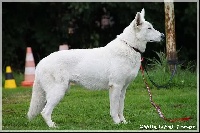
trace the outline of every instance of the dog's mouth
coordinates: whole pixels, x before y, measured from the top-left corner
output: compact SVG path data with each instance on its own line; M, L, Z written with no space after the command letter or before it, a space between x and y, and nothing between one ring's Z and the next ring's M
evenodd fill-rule
M161 35L159 38L155 38L154 40L149 40L149 42L160 42L164 41L165 36L162 32Z
M149 40L149 42L161 42L165 39L161 38L160 40Z
M161 42L156 40L150 40L149 42ZM161 41L162 41L162 40Z

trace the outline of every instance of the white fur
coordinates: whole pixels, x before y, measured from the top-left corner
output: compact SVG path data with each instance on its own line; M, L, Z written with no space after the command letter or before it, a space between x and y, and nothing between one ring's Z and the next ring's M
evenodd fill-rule
M35 79L33 87L32 97L28 114L28 118L31 119L41 112L42 115L46 122L49 127L55 127L55 123L51 119L51 115L54 108L59 102L63 97L66 91L69 87L70 82L74 82L82 85L90 89L109 89L110 107L110 114L116 124L121 122L126 123L126 121L123 115L125 94L126 89L131 81L137 76L140 65L141 55L132 48L133 47L143 52L145 51L146 45L147 42L156 41L161 41L162 34L154 29L152 25L144 19L144 8L141 13L137 12L135 19L131 22L129 26L125 28L123 32L115 39L109 43L104 47L97 48L91 49L78 49L66 50L55 52L46 57L39 62L36 68L35 75Z

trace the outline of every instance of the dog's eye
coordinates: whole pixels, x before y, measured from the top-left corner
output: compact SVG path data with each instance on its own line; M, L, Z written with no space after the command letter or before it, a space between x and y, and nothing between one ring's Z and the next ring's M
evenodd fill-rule
M148 29L152 29L150 26Z

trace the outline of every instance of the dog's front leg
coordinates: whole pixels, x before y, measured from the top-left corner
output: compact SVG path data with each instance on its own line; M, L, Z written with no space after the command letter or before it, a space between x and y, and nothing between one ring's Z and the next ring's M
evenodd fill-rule
M119 104L122 87L123 86L117 85L111 85L110 88L109 92L110 104L110 114L113 119L113 121L116 123L114 124L119 124L121 121L118 114L119 114Z
M128 85L122 89L121 92L119 104L119 114L120 122L121 120L124 124L128 124L127 123L125 119L123 114L124 108L124 103L125 97L126 89Z

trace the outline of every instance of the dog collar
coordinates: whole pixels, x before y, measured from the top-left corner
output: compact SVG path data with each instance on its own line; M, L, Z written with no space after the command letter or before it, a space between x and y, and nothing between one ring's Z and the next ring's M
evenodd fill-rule
M131 46L127 44L128 46L135 50L135 51L140 53L141 55L142 53L139 49L135 49L137 48Z
M122 41L126 44L131 48L135 50L135 51L140 53L141 54L143 53L138 49L129 45L126 41L119 39Z

